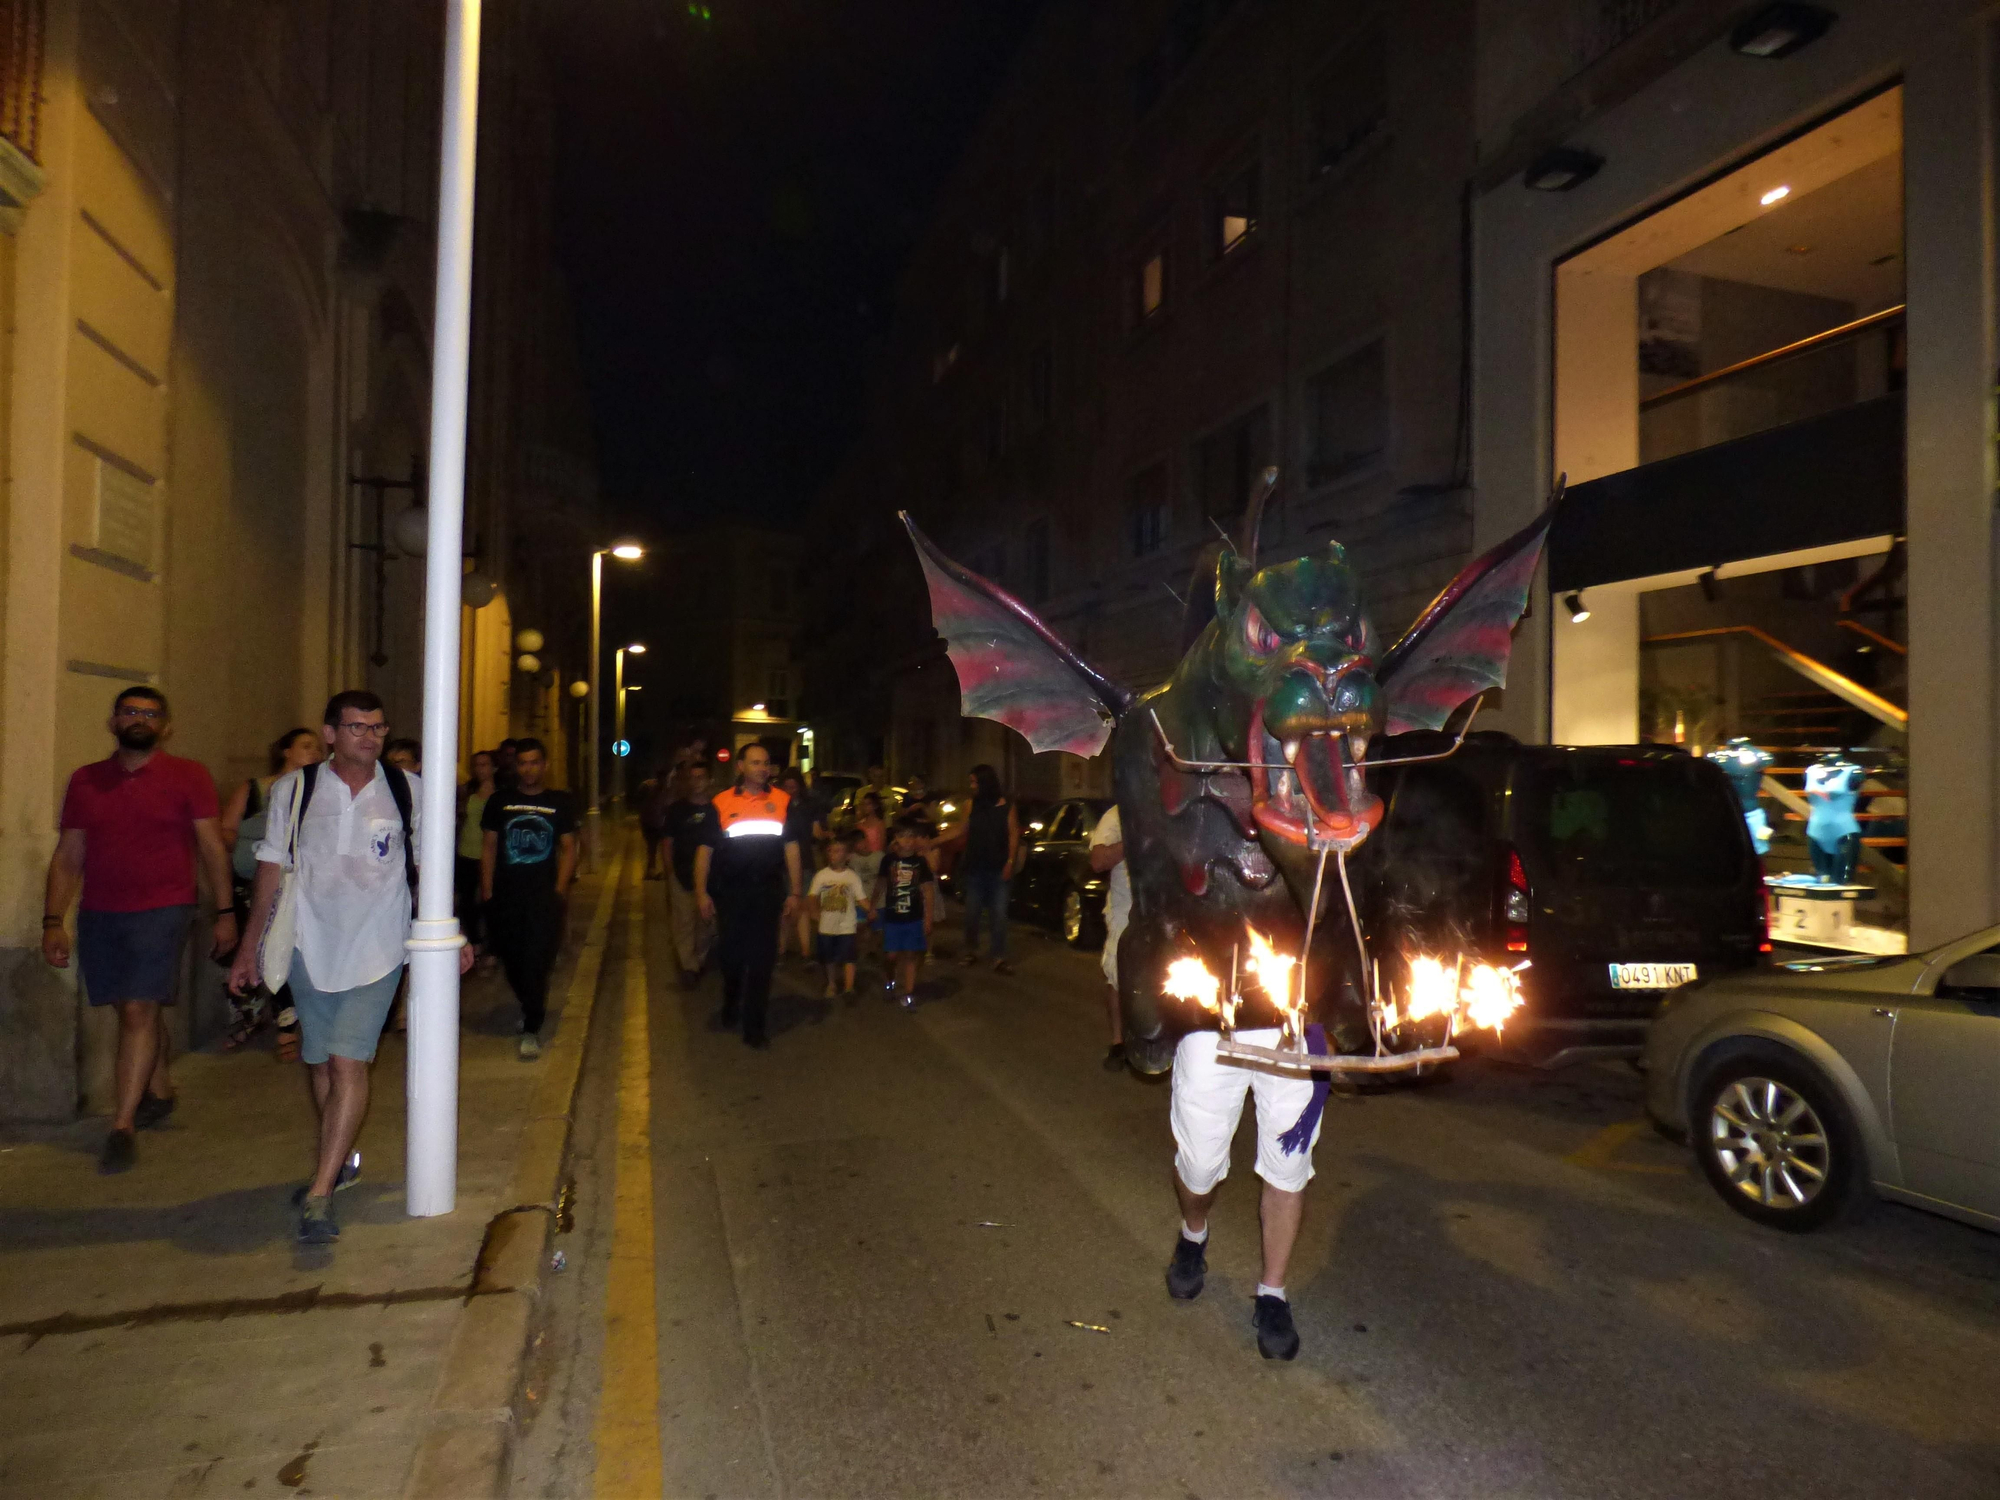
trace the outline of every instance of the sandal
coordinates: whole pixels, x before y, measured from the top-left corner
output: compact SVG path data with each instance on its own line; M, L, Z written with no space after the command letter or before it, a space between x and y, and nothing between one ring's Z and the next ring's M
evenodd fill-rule
M274 1058L278 1063L289 1063L298 1061L300 1056L300 1042L299 1033L296 1028L279 1030L277 1037Z

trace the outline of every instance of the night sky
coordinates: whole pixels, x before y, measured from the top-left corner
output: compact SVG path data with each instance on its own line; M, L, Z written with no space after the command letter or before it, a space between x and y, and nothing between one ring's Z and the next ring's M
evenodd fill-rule
M1038 0L710 0L691 9L681 0L576 0L555 61L562 113L559 245L577 303L579 332L610 519L650 530L694 523L722 512L791 521L832 473L858 428L867 361L885 328L895 280L954 161L1026 33Z

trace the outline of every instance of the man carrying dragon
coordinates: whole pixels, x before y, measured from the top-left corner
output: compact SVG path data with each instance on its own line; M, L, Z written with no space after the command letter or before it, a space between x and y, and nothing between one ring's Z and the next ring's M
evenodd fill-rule
M1341 545L1265 567L1257 563L1259 519L1278 477L1266 469L1235 544L1204 557L1190 592L1180 661L1166 684L1137 696L1095 672L1020 601L941 554L905 515L969 715L994 719L1023 733L1034 750L1097 755L1109 739L1133 894L1132 915L1117 952L1128 1061L1143 1074L1172 1070L1172 1122L1181 1228L1165 1280L1172 1297L1192 1300L1204 1287L1208 1212L1222 1178L1247 1093L1256 1103L1264 1262L1252 1317L1263 1357L1291 1360L1300 1347L1284 1285L1328 1088L1324 1073L1259 1064L1226 1054L1221 1011L1232 1014L1234 1041L1269 1048L1285 1038L1318 1055L1359 1051L1369 1037L1372 977L1365 972L1344 859L1379 824L1384 808L1366 782L1390 735L1438 728L1485 690L1504 685L1513 627L1522 617L1552 510L1466 567L1385 652L1364 610L1358 575ZM1232 1001L1167 994L1169 965L1192 957L1207 975L1231 974ZM1247 952L1278 953L1260 987L1233 994ZM1327 854L1339 856L1338 881L1326 882Z

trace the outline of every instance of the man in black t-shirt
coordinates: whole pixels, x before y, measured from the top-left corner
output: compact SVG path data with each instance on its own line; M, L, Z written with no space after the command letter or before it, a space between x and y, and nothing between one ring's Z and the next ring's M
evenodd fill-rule
M548 981L561 942L566 899L576 866L578 822L575 801L568 792L545 787L546 750L537 738L516 741L515 785L496 787L483 812L482 899L490 945L498 956L524 1013L519 1053L524 1060L540 1057L539 1032L545 1018Z
M705 965L714 936L713 924L701 914L695 890L695 854L702 844L710 799L708 766L698 763L684 769L684 794L667 806L663 820L664 834L670 845L668 895L670 926L684 989L692 989Z

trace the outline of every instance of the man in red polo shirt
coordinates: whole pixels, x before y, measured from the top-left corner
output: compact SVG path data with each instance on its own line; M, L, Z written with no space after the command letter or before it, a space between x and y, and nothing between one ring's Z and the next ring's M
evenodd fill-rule
M47 873L42 939L44 956L55 967L67 967L71 956L66 914L81 892L77 936L83 981L90 1005L116 1005L119 1016L115 1116L99 1164L105 1173L126 1171L135 1163L134 1130L163 1120L173 1109L168 1035L159 1010L173 1001L181 948L197 899L195 860L199 850L213 893L231 891L229 855L220 834L215 786L205 767L159 749L171 729L167 700L154 688L134 685L116 696L108 726L118 745L111 757L75 770L65 792L59 840ZM213 951L224 953L237 943L234 911L226 900L218 899Z

